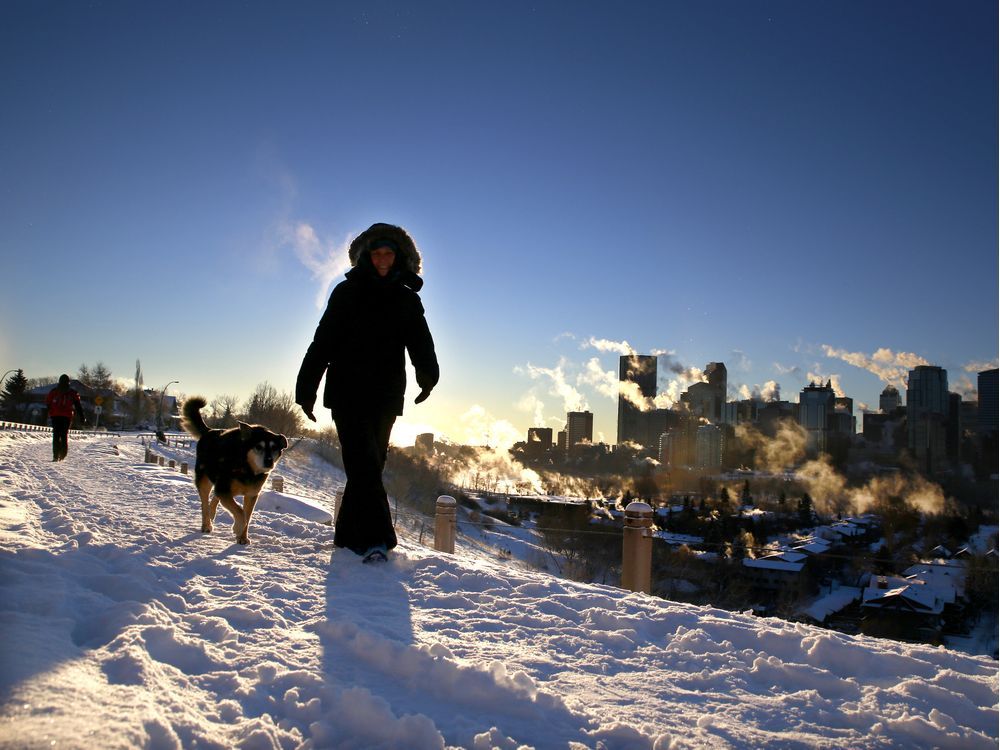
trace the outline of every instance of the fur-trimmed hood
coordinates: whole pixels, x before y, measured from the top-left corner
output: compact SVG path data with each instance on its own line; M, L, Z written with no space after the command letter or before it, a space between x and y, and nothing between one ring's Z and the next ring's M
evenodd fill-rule
M403 268L415 274L420 274L422 269L422 259L419 251L413 240L404 229L398 226L382 223L375 223L351 242L349 249L349 259L352 267L356 266L362 254L377 246L377 242L381 240L390 240L398 249L397 268Z

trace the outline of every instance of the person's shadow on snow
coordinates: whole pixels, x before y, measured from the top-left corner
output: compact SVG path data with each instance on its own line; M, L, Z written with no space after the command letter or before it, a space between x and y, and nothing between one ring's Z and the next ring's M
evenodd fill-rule
M409 595L403 584L411 564L405 558L391 553L388 562L364 564L359 556L346 549L333 549L326 578L325 618L318 628L323 648L323 666L329 684L340 687L371 687L391 678L391 669L394 656L411 645L414 641Z

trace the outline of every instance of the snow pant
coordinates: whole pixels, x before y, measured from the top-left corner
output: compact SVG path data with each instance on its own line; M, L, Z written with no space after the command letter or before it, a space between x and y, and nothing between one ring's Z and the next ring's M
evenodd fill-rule
M382 474L387 456L390 433L396 417L393 413L371 415L334 413L334 420L341 446L343 462L347 480L335 522L335 546L348 548L360 555L372 548L382 545L389 549L396 546L397 540L393 525L386 491L382 481Z
M55 416L51 417L53 440L52 444L53 450L53 461L63 460L66 456L68 452L68 434L71 418Z

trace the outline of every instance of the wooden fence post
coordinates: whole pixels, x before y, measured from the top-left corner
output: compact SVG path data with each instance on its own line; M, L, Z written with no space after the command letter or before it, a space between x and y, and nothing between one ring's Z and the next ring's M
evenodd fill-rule
M276 475L272 475L271 480L271 486L273 491L281 493L284 492L284 480L282 476Z
M180 470L182 474L188 474L189 466L187 462L182 462L180 466Z
M653 512L651 507L644 502L634 501L626 507L623 537L622 587L631 591L651 593L652 532Z
M453 554L455 545L457 504L455 498L445 495L437 497L436 505L434 549L438 551Z

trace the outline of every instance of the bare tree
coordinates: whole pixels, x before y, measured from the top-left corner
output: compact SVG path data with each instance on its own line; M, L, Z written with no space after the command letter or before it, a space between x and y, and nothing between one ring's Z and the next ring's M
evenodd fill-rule
M211 401L210 406L212 411L210 421L213 427L224 429L236 426L237 422L237 411L239 403L239 398L231 394L221 394Z
M245 406L243 418L249 423L258 423L288 436L296 436L301 434L303 426L303 421L299 407L295 404L293 396L288 393L280 393L266 381L258 385Z

